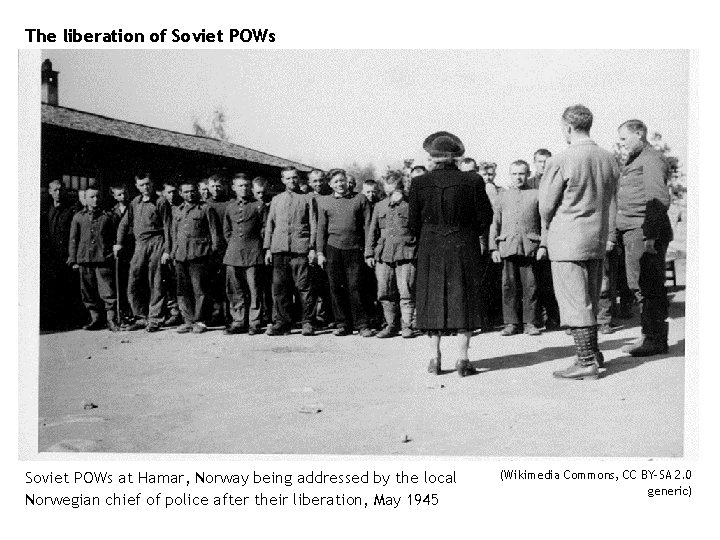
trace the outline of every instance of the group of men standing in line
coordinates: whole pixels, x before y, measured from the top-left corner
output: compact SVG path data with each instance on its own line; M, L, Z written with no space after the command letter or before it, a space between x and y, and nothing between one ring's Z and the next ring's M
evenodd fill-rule
M81 211L67 204L61 181L49 183L52 204L43 218L52 260L46 267L48 278L61 288L69 267L79 271L81 299L92 319L84 328L118 330L123 320L127 329L159 330L161 326L177 326L178 333L201 333L214 324L224 324L226 334L257 334L267 325L267 335L287 335L298 319L306 337L321 326L333 328L336 336L350 335L356 329L362 337L415 337L415 280L418 240L409 220L408 192L413 178L427 174L425 167L417 166L406 172L388 171L381 185L368 179L359 188L343 169L313 170L306 177L293 166L280 171L285 190L270 200L267 180L238 174L231 179L235 199L227 196L224 179L216 175L203 182L167 182L157 191L150 173L135 175L138 195L131 200L125 186L112 186L115 207L104 211L98 188L85 189ZM642 303L642 337L627 350L636 357L667 352L667 298L665 290L665 254L672 235L669 218L668 168L662 155L647 142L647 126L637 119L621 124L618 138L627 155L623 164L590 140L591 113L584 108L569 112L568 149L555 159L545 148L534 152L534 176L527 161L518 160L509 165L510 185L502 190L494 183L497 165L457 156L459 170L474 173L484 187L492 208L491 226L480 235L483 328L488 331L503 322L502 335L539 334L541 330L569 326L586 362L568 373L573 379L603 364L597 345L597 325L602 333L612 333L616 317L627 315L632 302ZM72 295L66 289L54 299L62 309ZM606 175L602 182L584 176Z

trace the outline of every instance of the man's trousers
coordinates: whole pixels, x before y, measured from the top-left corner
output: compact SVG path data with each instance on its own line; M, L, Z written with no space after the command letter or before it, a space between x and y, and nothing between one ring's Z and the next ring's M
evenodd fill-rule
M177 282L177 302L185 324L202 323L207 323L212 305L212 301L209 293L208 258L200 258L186 261L175 261L175 266Z
M245 267L226 265L226 291L230 306L230 311L233 326L244 328L248 326L256 330L262 326L262 294L260 272L264 267L257 265Z
M351 330L355 327L360 330L367 328L369 324L368 315L366 311L366 302L363 295L362 265L365 264L362 249L351 249L345 250L326 245L327 268L333 305L333 311L337 326Z
M273 254L273 282L272 286L273 298L273 316L275 325L287 328L292 327L292 316L293 290L297 289L302 308L302 324L312 323L313 314L315 309L315 299L311 284L308 258L306 254L301 254L284 252Z
M535 259L531 257L517 256L503 258L502 280L503 317L505 324L533 324L537 326L543 326L539 321L538 304L538 295Z
M416 265L415 261L405 260L389 263L378 261L375 266L375 270L378 286L377 297L385 309L388 304L399 304L400 308L402 328L412 328L414 324L415 300L415 283ZM395 325L395 321L386 320L387 325ZM390 312L386 308L385 313Z
M90 313L93 320L98 319L103 312L108 313L112 312L113 316L116 309L116 295L114 269L112 264L79 264L81 297L84 305Z
M571 327L588 327L597 325L598 304L602 279L603 259L594 259L579 261L552 261L551 265L553 280L562 324Z
M160 324L163 319L163 311L166 301L162 284L161 262L164 246L164 240L162 236L155 236L145 240L137 240L134 252L130 262L128 289L128 296L134 316L138 318L145 318L150 322Z

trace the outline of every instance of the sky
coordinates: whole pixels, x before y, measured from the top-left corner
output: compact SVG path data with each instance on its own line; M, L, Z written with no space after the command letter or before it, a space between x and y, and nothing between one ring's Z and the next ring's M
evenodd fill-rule
M517 159L532 160L533 151L542 146L556 152L564 148L559 119L565 107L579 102L589 107L595 115L592 137L608 150L616 140L618 124L633 117L644 120L651 131L658 131L682 162L686 160L689 52L682 50L233 50L73 50L43 50L59 74L60 105L125 120L190 134L194 118L207 125L215 109L221 106L227 117L227 129L231 142L325 169L372 162L379 172L410 158L425 164L422 142L431 133L442 130L454 133L465 143L467 157L498 162L500 183L507 179L508 164Z

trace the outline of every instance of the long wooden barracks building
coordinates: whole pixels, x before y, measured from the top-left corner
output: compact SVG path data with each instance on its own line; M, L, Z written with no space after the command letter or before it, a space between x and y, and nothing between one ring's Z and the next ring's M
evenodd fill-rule
M198 180L217 172L227 176L244 171L249 177L264 176L273 187L279 187L280 169L287 166L296 166L299 170L307 172L311 170L309 166L225 141L171 131L59 106L58 72L53 70L50 60L46 59L42 64L41 147L41 186L46 187L51 180L62 180L68 189L83 190L91 183L105 190L117 183L133 184L137 172L150 172L157 180L188 178Z

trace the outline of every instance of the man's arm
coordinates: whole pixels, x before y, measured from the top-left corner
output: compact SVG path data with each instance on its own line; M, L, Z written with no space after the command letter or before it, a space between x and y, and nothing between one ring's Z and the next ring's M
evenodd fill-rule
M666 182L668 171L667 163L660 155L650 154L643 165L643 175L646 201L645 218L642 228L645 239L656 239L662 235L663 227L667 228L667 211L670 205L670 198Z
M233 223L230 216L231 213L230 208L227 208L223 218L222 228L223 236L228 244L232 235Z
M380 203L377 203L373 211L369 228L366 235L365 244L365 258L369 258L374 257L374 253L379 233L379 221L378 216Z
M276 203L277 197L271 201L264 233L264 243L263 247L265 250L269 250L271 246L271 242L273 233L275 226Z
M492 251L498 251L498 246L497 239L500 234L502 229L502 215L503 205L502 196L496 200L496 206L494 210L492 223L491 223L489 231L489 249Z
M72 219L70 226L68 245L68 256L67 265L75 265L77 261L77 250L80 233L80 227L79 214L75 214Z
M327 212L323 204L317 204L317 220L316 241L317 253L325 255L325 250L327 237L328 219Z
M548 228L562 200L567 181L564 176L561 166L551 159L548 163L547 167L539 192L539 210L541 218L542 228Z
M118 226L116 238L116 245L123 246L129 230L132 224L133 214L134 216L132 200L128 205L126 211L122 217Z
M220 220L220 218L216 210L210 205L208 205L206 213L209 225L211 240L213 254L218 253L221 247L223 238L222 226ZM228 213L226 210L225 216L226 218Z

